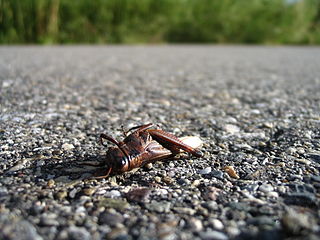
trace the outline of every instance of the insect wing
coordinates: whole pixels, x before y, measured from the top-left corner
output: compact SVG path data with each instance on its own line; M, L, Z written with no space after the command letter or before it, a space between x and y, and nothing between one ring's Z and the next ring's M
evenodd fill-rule
M141 155L143 155L143 159L145 159L146 163L149 163L157 161L163 159L167 158L172 155L173 155L171 151L163 147L162 145L155 141L151 141L146 147L144 153ZM145 164L144 162L143 164Z
M146 164L155 162L169 157L173 155L171 151L165 148L157 142L155 141L150 141L144 148L137 151L137 149L132 148L128 151L132 154L129 155L132 156L128 162L128 163L125 168L122 168L121 172L132 170L132 169L140 167Z

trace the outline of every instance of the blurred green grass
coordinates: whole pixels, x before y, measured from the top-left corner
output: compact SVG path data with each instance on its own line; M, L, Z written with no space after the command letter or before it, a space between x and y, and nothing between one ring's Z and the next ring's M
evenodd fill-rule
M92 0L0 0L0 44L32 44L99 43L189 43L229 43L252 44L320 44L320 0Z

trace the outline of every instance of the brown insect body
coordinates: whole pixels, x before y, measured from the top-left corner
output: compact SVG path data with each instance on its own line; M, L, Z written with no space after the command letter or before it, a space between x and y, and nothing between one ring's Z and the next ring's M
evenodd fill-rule
M160 129L154 129L152 123L131 128L128 132L124 132L125 137L123 141L119 142L113 138L105 134L100 134L100 140L104 146L103 139L110 141L117 145L117 147L110 147L107 152L106 159L107 170L106 175L101 177L106 177L112 174L122 173L142 166L148 163L163 159L176 154L183 150L199 158L203 154L198 150L184 143L175 136ZM136 130L128 135L126 134L131 131L131 130Z

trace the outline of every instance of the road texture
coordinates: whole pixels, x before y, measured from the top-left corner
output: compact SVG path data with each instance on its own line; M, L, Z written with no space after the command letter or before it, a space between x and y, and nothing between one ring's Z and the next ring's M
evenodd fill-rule
M1 90L0 139L0 239L141 239L219 239L319 239L320 229L320 131L320 47L184 46L106 46L0 47L0 86ZM203 141L203 157L197 158L184 154L168 160L148 165L131 172L99 180L91 177L104 170L85 164L103 162L107 148L98 144L99 133L107 133L118 139L122 138L121 125L126 128L151 122L178 136L199 136Z

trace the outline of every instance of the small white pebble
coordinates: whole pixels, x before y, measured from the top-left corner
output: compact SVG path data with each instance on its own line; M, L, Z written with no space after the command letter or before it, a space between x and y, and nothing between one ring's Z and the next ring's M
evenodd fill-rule
M231 226L226 228L226 232L230 235L234 237L235 236L239 235L240 233L240 229L236 227Z
M268 197L277 198L279 197L279 194L277 192L273 191L269 192L267 194Z
M107 191L105 195L106 197L115 198L122 196L121 195L120 191L116 190L112 190L108 192Z
M193 148L200 148L203 144L203 142L199 137L195 136L187 136L185 137L179 138L181 141L187 145L192 147Z
M194 181L192 184L193 187L195 187L199 186L201 182L199 182L201 181L197 179L195 180Z
M269 184L263 184L259 187L259 191L265 192L266 193L270 192L274 190L273 186Z
M201 221L201 220L194 218L192 218L189 220L189 224L192 229L192 230L197 232L202 230L203 229L203 225Z
M72 144L66 143L62 145L62 149L67 151L73 149L74 149L74 145Z
M224 127L224 130L229 133L232 134L234 134L240 132L240 128L238 126L230 124L226 124Z
M306 165L310 165L311 163L312 162L306 159L295 159L296 162L301 163Z
M218 219L211 219L210 222L212 225L214 229L218 230L222 230L224 227L223 223Z
M161 181L161 177L157 176L153 179L158 183L162 182Z

